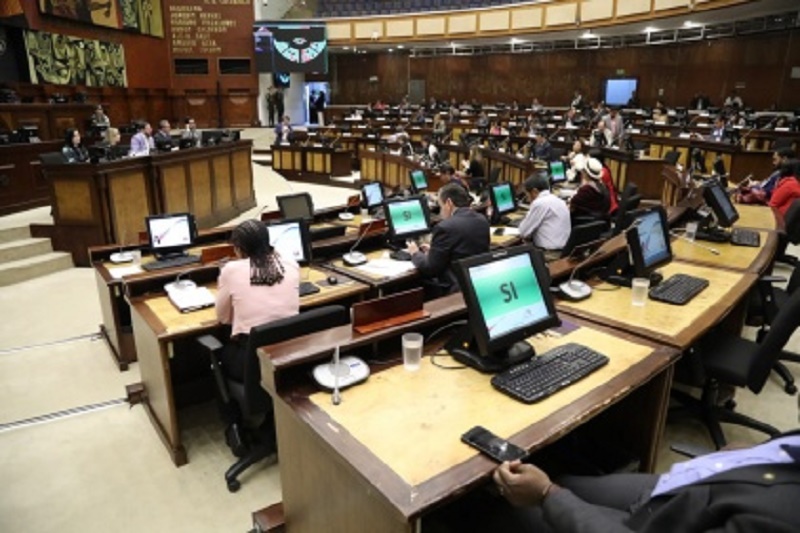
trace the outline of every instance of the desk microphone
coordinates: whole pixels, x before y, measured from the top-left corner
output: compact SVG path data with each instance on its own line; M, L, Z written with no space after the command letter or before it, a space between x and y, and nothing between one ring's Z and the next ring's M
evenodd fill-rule
M125 251L124 248L126 239L126 235L124 232L119 247L119 251L110 255L109 258L112 263L125 263L133 261L133 254L129 251Z
M368 234L371 227L377 219L372 218L367 226L350 249L348 253L344 254L342 259L344 264L347 266L358 266L364 264L368 261L366 255L360 252L354 251L366 235Z
M720 251L718 249L704 245L692 240L685 236L673 230L674 231L670 231L670 235L674 236L687 242L693 245L701 248L706 250L715 255L720 255Z
M188 290L197 288L197 284L191 279L182 279L185 275L208 268L209 265L215 265L221 268L228 260L227 256L215 262L184 270L178 273L174 281L164 285L165 292L169 292L173 290Z
M573 270L567 282L561 283L559 289L568 299L576 301L582 300L588 298L592 293L592 289L589 285L582 281L574 279L578 271L590 261L595 256L604 250L606 242L598 247L598 248L579 263ZM626 232L639 224L640 220L636 220L624 231Z
M333 405L339 405L341 402L341 397L339 389L340 359L340 349L337 343L334 354L333 358L334 378L334 387L332 395L332 401Z

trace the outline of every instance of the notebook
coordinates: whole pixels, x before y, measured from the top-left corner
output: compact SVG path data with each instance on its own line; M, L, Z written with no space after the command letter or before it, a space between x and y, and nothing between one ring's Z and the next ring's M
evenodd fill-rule
M215 305L215 296L205 287L196 287L187 289L176 289L168 290L167 293L170 300L180 312L184 313L211 307Z

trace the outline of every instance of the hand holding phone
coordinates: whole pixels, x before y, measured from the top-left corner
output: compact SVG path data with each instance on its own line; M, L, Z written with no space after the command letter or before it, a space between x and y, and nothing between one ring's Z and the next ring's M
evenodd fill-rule
M492 458L499 463L510 461L518 460L528 455L525 450L495 435L486 429L480 426L475 426L461 436L462 442L466 443Z

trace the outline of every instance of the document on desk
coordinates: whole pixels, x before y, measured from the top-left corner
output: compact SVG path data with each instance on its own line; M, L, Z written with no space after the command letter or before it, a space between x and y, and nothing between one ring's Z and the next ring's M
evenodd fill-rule
M370 260L366 264L356 267L356 268L370 275L378 277L396 277L416 269L411 261L400 261L384 258Z
M129 266L109 268L109 273L113 279L121 279L122 277L134 274L142 273L143 271L140 265L129 265Z
M180 312L184 313L205 308L214 306L215 302L214 295L205 287L195 287L197 288L175 289L167 291L168 296L170 300Z

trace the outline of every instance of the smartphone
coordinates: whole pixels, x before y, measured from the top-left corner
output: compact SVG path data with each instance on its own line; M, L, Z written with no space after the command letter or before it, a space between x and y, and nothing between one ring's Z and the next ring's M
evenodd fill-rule
M475 448L498 462L511 461L521 459L529 454L525 450L495 435L486 429L480 426L475 426L461 436L461 441Z

